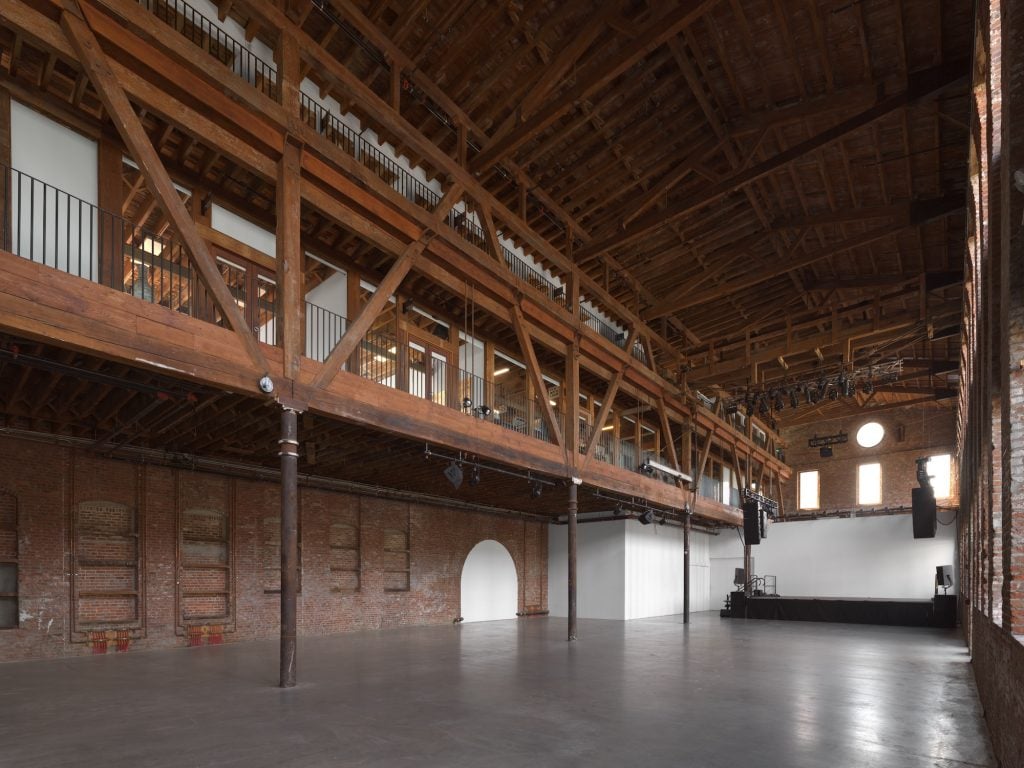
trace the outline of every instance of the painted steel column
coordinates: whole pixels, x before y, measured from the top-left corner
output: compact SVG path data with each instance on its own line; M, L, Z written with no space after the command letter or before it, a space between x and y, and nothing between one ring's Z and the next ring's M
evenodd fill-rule
M297 605L298 572L297 507L297 464L298 460L297 411L284 406L281 417L281 434L279 455L281 462L281 580L280 653L280 688L294 687L296 681Z
M571 481L569 487L568 512L568 620L568 641L575 641L577 637L577 523L578 501L578 487L581 481L574 477Z
M684 588L684 596L683 611L684 623L689 623L690 607L690 543L691 521L691 512L686 508L684 522L684 576L683 580Z

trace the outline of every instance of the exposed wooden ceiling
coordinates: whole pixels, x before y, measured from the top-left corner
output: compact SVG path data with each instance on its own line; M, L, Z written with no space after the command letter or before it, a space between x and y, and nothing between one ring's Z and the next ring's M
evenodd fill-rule
M487 189L668 340L684 357L687 382L703 390L741 391L750 384L798 382L831 370L901 357L928 363L929 376L905 378L870 399L884 405L933 396L948 402L959 354L964 192L967 181L970 7L942 0L622 2L438 0L288 0L284 11L309 35L386 100L394 97L393 67L400 66L400 114L455 158L460 154L460 130L467 138L466 161ZM198 138L145 113L146 128L175 177L271 228L273 224L273 183L244 170ZM67 115L103 132L102 110L87 80L75 66L4 31L0 63L15 95L73 109ZM389 258L312 210L304 218L306 241L331 259L380 275ZM465 299L413 275L404 288L443 317L465 318ZM130 169L125 173L126 216L157 229L167 226ZM241 23L248 35L274 42L247 0L220 0L219 11ZM371 127L380 128L373 111L345 99L315 67L305 73ZM474 327L514 350L512 331L481 312ZM444 174L395 136L378 132L435 178ZM314 263L307 278L321 280L324 268ZM663 370L677 365L657 350ZM52 5L32 3L52 16Z
M761 365L758 378L795 380L842 360L846 336L861 338L847 362L897 356L957 361L957 336L930 341L936 326L958 322L966 167L970 10L965 4L927 0L648 2L339 2L292 5L293 17L381 95L391 86L383 48L353 20L353 5L415 65L417 77L434 83L434 92L407 82L402 114L449 151L458 152L458 120L471 120L468 164L509 209L525 209L527 221L552 242L566 248L566 225L573 231L575 261L688 355L693 385L746 385L753 376L749 366L709 366L714 357L744 358L749 336L755 350L780 346L780 359ZM831 328L832 313L839 313L835 344L795 343ZM438 90L464 113L451 116L438 106ZM921 275L954 275L924 285ZM373 125L357 104L342 103ZM912 313L920 322L893 328ZM882 332L864 337L865 322Z

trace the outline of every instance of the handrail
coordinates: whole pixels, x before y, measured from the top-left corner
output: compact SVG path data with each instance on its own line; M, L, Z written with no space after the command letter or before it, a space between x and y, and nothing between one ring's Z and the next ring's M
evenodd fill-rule
M158 234L19 170L0 164L3 189L3 208L0 223L0 248L26 259L223 327L229 327L228 322L192 268L189 253L182 243L173 238ZM276 317L276 301L260 300L257 295L247 310L253 332L263 341L272 344ZM217 265L231 293L241 308L246 308L249 285L246 269L219 259Z
M140 5L191 42L228 67L237 75L272 99L277 98L277 75L275 66L252 52L246 45L227 33L215 22L183 0L139 0Z

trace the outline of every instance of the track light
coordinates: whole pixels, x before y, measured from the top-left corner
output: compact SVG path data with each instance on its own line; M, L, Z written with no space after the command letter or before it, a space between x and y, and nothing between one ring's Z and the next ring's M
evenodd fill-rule
M862 386L863 394L870 395L874 393L874 382L870 379L866 379Z
M472 409L473 403L472 399L466 396L462 401L462 406L464 410L468 410Z
M838 400L839 395L839 391L834 387L830 387L828 391L828 395L829 399L833 401Z
M456 490L459 489L463 481L463 472L460 466L455 461L451 461L443 471L444 475Z
M489 406L485 405L479 405L474 410L479 418L485 418L491 414L492 410Z
M794 388L789 391L790 399L790 404L792 409L796 409L799 405L799 398L798 389Z
M785 402L781 391L777 391L775 396L774 403L774 407L776 411L782 411L785 407Z
M533 499L539 498L543 491L543 485L539 482L535 481L531 484L530 497Z
M769 412L769 406L766 397L762 394L758 399L758 411L759 415L764 416Z
M475 465L471 468L468 480L468 485L472 487L477 486L480 482L480 470L479 466Z
M653 510L649 509L645 509L637 518L639 522L643 525L647 525L651 524L654 520L654 515Z
M845 397L850 397L854 396L855 392L855 383L852 377L846 378L842 385L843 393Z

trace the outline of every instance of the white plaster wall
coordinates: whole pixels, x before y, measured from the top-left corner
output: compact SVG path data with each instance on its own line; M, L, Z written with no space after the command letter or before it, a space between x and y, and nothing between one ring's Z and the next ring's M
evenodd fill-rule
M341 338L344 328L343 322L332 316L317 312L307 312L306 321L306 340L305 355L310 358L322 362ZM339 270L306 294L305 300L335 315L347 318L347 274Z
M901 599L926 599L934 595L935 566L955 564L955 526L940 525L934 539L913 539L910 515L814 520L775 524L761 544L751 547L756 559L755 573L776 575L778 594L796 597L849 597ZM728 590L731 586L732 570L718 564L721 560L742 558L742 545L736 536L724 532L712 542L712 569L717 575L711 591L720 599L725 598L718 569L728 573Z
M463 567L461 582L461 612L464 622L488 621L515 618L518 605L518 579L513 559L504 546L495 540L486 540L477 544L468 555Z
M625 619L625 521L604 522L578 525L577 550L577 615L581 618ZM567 526L551 525L549 529L548 601L550 614L554 616L567 616Z
M274 232L262 228L214 203L211 207L211 227L271 257L276 257L276 237Z
M56 191L59 190L92 205L98 204L98 150L96 142L79 134L19 103L11 100L11 160L12 168L49 185L54 189L31 183L27 177L12 181L11 199L14 216L12 222L12 242L14 253L89 279L98 279L98 251L96 239L100 225L93 210L82 206ZM44 233L44 208L46 228Z

